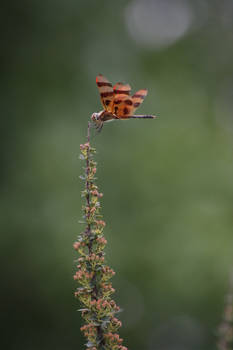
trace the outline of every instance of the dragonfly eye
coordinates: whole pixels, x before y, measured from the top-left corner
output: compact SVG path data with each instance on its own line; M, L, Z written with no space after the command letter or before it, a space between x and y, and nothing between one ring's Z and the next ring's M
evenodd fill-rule
M94 121L98 120L98 113L93 113L91 118L93 122Z

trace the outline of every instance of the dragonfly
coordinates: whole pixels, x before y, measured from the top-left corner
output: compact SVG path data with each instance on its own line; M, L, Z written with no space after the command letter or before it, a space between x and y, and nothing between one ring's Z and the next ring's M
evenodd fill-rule
M119 82L113 86L103 74L99 74L96 78L96 82L100 95L101 102L104 109L97 113L93 113L91 118L97 130L100 132L104 124L104 123L115 120L142 119L154 119L158 117L151 115L134 115L135 110L141 105L144 99L147 95L148 91L147 89L142 89L137 91L134 95L130 96L131 89L130 85Z

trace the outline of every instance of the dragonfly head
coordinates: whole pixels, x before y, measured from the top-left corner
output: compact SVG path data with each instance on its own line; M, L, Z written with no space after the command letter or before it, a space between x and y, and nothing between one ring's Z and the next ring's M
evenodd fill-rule
M93 113L91 117L91 119L95 125L96 129L100 131L102 129L103 123L103 122L100 117L103 111L102 111L98 113Z
M99 120L100 113L93 113L91 117L91 120L94 122L98 122Z

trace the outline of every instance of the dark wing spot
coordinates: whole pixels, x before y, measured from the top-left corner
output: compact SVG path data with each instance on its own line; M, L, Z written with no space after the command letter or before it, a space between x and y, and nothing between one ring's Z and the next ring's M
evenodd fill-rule
M112 87L112 84L108 82L97 82L97 86L99 87L106 86Z
M134 105L134 107L138 107L141 103L139 102L135 102Z
M114 104L119 104L123 101L120 99L116 99L115 101L114 99Z
M124 102L126 103L124 104L131 105L134 103L130 100L125 100Z
M129 90L125 90L121 89L123 90L118 90L114 89L115 94L120 94L129 95L130 91Z
M101 92L101 97L106 97L114 95L113 94L113 92L103 92L102 94Z
M127 107L126 106L123 110L123 114L125 115L129 113L129 111Z
M133 98L139 98L144 99L146 96L145 95L135 94L134 93Z

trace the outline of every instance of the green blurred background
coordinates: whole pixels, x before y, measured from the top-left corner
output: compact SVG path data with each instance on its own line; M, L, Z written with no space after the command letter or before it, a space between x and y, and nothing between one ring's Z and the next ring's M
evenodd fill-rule
M71 246L81 228L78 222L81 216L80 192L82 185L78 177L82 171L82 165L78 158L79 144L85 141L87 123L92 113L101 109L95 78L98 73L104 74L113 82L122 81L130 83L133 89L148 88L149 94L139 112L160 115L158 120L136 120L110 123L91 141L98 151L98 187L103 193L103 214L107 225L105 230L108 246L106 250L108 263L117 272L112 284L116 289L115 299L124 310L121 316L123 326L120 333L129 349L162 350L207 350L215 348L217 327L221 319L229 272L232 266L233 238L233 112L233 4L231 0L177 0L131 1L17 0L2 3L0 15L1 39L1 154L1 265L2 269L1 298L2 313L1 327L4 332L1 343L6 349L43 350L84 349L84 340L80 334L81 319L77 310L79 306L73 295L75 284L72 279L75 255Z

